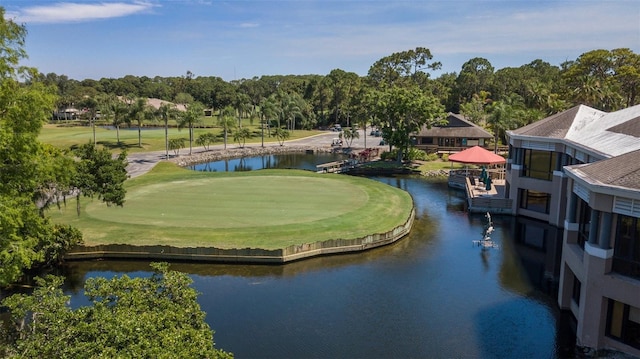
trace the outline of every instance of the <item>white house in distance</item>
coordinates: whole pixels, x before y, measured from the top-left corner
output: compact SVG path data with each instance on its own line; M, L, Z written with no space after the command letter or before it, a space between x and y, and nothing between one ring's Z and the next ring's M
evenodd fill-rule
M560 267L558 303L561 309L570 311L575 319L577 345L589 350L612 349L640 357L640 105L609 113L581 105L508 133L510 150L507 164L506 191L513 200L512 213L539 220L563 229L562 257Z
M175 106L176 109L183 112L187 110L184 104L177 104L167 101L155 98L148 98L147 100L147 104L155 109L159 109L161 105L165 104L169 104L170 105Z

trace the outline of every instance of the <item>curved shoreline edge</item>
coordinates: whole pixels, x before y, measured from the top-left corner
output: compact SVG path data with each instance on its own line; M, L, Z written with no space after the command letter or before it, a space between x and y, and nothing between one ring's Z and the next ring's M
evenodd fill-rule
M110 259L186 261L222 263L261 264L282 264L308 258L327 255L364 251L394 243L410 233L415 217L415 206L413 206L409 216L404 224L398 226L387 232L371 234L364 237L353 239L333 239L306 244L292 245L284 248L271 250L256 248L230 249L221 249L213 247L190 247L121 245L117 244L92 246L77 246L65 254L65 260L72 261L77 260Z

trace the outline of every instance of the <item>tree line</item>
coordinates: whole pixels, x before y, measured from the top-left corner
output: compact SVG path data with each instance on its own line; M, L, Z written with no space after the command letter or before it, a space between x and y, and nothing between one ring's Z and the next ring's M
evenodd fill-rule
M388 144L397 149L399 161L411 149L410 135L422 127L436 124L449 111L463 114L476 123L492 130L498 143L508 129L515 128L579 104L610 111L636 104L640 78L640 58L629 49L593 50L556 67L539 59L520 67L495 70L488 60L478 57L467 61L458 73L447 73L432 79L432 73L442 67L427 48L421 47L391 54L373 63L365 77L336 68L326 75L292 75L270 76L227 82L213 76L195 76L191 71L180 77L146 77L126 76L120 79L72 80L63 75L45 74L19 64L27 55L24 49L26 29L4 18L4 9L0 6L0 287L8 287L40 267L56 264L67 249L82 241L81 233L73 227L54 224L46 216L46 207L65 204L67 196L75 196L78 210L80 196L96 197L107 205L123 205L125 195L126 151L114 156L106 149L96 147L95 141L68 151L38 142L38 134L55 109L73 106L86 109L90 122L107 121L118 129L121 124L137 125L140 146L141 126L157 120L166 127L170 121L189 130L189 141L208 146L210 139L193 139L193 128L201 120L203 109L210 109L217 117L226 143L228 134L241 141L248 133L242 129L242 119L256 120L270 129L279 140L285 140L291 130L340 124L347 128L377 126ZM206 326L187 278L158 265L151 279L116 278L112 281L98 280L87 283L87 292L94 307L75 311L68 308L57 278L42 279L33 295L13 297L1 303L11 311L8 326L0 337L0 355L33 357L86 355L191 356L193 348L205 348L204 356L228 356L213 348L213 332ZM168 102L151 112L147 105L146 98L157 98ZM140 320L140 305L159 309ZM191 342L191 346L169 345L180 336ZM128 332L139 335L113 337L109 335ZM71 345L66 338L82 338ZM119 343L117 348L105 344Z
M556 66L539 59L518 67L509 67L496 70L486 58L475 57L464 63L459 72L445 73L434 78L431 73L441 69L441 62L435 61L429 49L419 47L386 56L372 64L365 77L336 68L326 75L270 75L227 82L216 76L197 76L189 71L178 77L153 77L128 75L117 79L111 78L76 80L52 73L36 75L33 81L57 88L57 108L74 106L87 109L92 113L99 111L117 127L124 123L141 125L155 116L144 115L136 101L141 98L156 98L188 108L193 105L199 110L208 109L219 117L218 125L224 129L225 145L228 133L235 133L236 139L244 140L251 134L240 130L241 122L234 126L233 119L246 119L264 124L277 131L318 128L339 124L345 127L373 125L380 127L385 142L406 151L406 135L420 126L435 124L438 117L447 112L461 113L473 122L486 128L495 135L495 143L505 140L505 132L536 121L579 104L583 104L605 111L614 111L637 104L640 85L640 56L627 48L608 50L599 49L583 53L576 59ZM176 115L177 125L191 128L198 124L196 116L186 120ZM166 110L155 117L168 116ZM190 129L190 145L195 140ZM126 106L139 109L127 112Z

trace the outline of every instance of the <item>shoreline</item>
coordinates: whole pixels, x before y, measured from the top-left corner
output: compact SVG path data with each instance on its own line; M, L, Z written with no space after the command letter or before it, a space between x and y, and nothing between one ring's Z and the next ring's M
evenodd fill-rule
M106 259L115 260L166 260L182 262L228 263L243 264L286 264L292 262L321 256L361 252L395 243L410 233L415 217L415 206L413 206L409 215L404 224L395 227L387 232L370 234L364 237L349 240L337 239L332 239L316 242L291 245L284 248L270 250L258 248L245 248L221 249L214 247L180 247L159 245L155 246L139 246L118 244L90 246L76 246L65 255L65 260L70 261L102 260Z

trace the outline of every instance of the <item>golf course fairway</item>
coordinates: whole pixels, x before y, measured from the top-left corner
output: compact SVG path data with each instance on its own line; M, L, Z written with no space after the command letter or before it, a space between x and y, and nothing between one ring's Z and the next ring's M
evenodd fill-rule
M336 239L352 239L389 231L406 223L412 212L413 201L407 192L373 180L345 175L320 174L299 170L264 170L245 172L198 172L184 169L163 161L147 174L128 180L126 184L126 200L123 207L108 206L97 199L81 199L81 215L77 214L75 201L68 201L61 209L53 208L48 212L54 222L74 225L83 233L85 245L124 244L138 246L213 247L222 249L239 248L279 249L292 245Z

